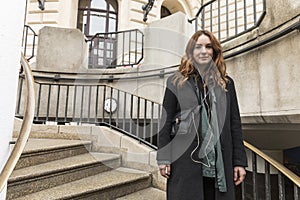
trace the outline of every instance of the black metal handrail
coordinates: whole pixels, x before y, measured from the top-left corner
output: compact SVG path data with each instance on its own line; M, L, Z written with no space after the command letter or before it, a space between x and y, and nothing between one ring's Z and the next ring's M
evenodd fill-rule
M35 56L36 37L38 36L35 32L30 26L26 25L24 25L23 34L23 42L22 40L23 53L28 61ZM27 52L30 50L31 50L31 52Z
M193 19L189 20L189 22L195 21L195 32L198 28L198 18L201 13L201 30L207 29L214 33L221 42L225 42L233 39L254 29L259 26L266 14L266 0L255 0L251 1L242 0L212 0L202 5L196 15ZM243 11L241 16L239 11ZM250 22L249 17L251 20ZM208 24L208 26L205 25Z
M86 40L89 45L89 68L113 68L123 66L130 66L132 67L139 64L143 58L144 54L144 36L143 32L137 29L130 30L113 32L99 33L94 35L90 40Z
M157 135L159 128L159 122L161 106L159 103L150 100L107 85L100 84L96 81L89 80L84 83L77 82L69 83L52 82L39 80L39 78L35 77L35 84L37 96L36 103L34 121L36 123L56 122L58 124L76 123L77 124L92 124L109 126L126 134L155 149L157 144ZM24 76L20 76L18 96L17 102L16 117L22 118L24 111L20 105L24 105L23 92L24 94L23 80ZM117 105L116 111L112 108Z
M191 23L194 21L195 21L195 33L198 29L198 19L200 14L201 14L205 7L211 4L217 0L211 0L211 1L204 3L206 4L201 5L201 6L197 12L194 18L193 19L189 19L188 22Z

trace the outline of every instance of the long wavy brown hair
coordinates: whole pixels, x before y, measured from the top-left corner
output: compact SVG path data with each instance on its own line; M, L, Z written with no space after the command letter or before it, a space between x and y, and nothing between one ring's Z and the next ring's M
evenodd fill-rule
M179 73L176 77L175 75L174 83L178 81L180 86L181 85L192 76L198 76L197 70L194 65L195 62L193 56L193 52L197 41L200 36L204 34L205 35L210 39L213 50L213 57L212 59L216 67L211 67L209 71L209 72L203 75L202 79L204 83L208 83L209 76L206 76L206 74L210 74L212 75L215 82L216 83L221 86L225 91L226 89L226 83L228 80L226 77L226 65L223 56L221 44L211 32L204 30L200 30L196 32L195 32L190 39L187 44L185 52L185 55L182 57L181 62L179 69L180 75Z

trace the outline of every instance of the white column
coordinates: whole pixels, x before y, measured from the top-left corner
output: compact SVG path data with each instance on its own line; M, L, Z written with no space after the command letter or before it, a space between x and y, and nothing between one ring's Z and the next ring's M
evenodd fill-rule
M1 46L0 51L0 64L1 68L0 75L0 92L1 96L0 101L0 131L1 135L0 144L0 167L1 171L9 155L10 149L9 142L12 138L13 125L14 121L15 105L16 99L18 78L18 74L20 67L20 62L21 44L24 21L25 10L26 0L7 0L3 2L0 8L0 42ZM0 194L0 200L5 200L6 192L6 187Z

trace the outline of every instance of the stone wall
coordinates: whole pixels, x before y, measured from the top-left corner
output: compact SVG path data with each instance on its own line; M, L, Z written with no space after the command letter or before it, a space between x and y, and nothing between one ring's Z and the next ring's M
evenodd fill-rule
M299 59L298 53L300 50L299 41L300 33L294 30L293 32L265 45L243 54L227 60L227 64L229 73L235 80L241 109L241 113L245 120L247 119L249 123L300 123L298 116L300 113L300 102L296 100L300 97L296 89L300 86L300 82L296 75L300 72L297 66ZM265 18L260 26L251 33L232 42L223 46L226 48L235 48L226 54L245 48L274 35L293 24L299 21L300 5L297 1L288 1L284 10L279 1L275 4L267 0L267 12ZM234 47L254 39L246 44L239 47Z

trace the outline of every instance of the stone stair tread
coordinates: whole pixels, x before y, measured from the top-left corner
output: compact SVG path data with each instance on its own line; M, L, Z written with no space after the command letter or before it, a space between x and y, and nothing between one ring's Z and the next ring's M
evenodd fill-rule
M80 140L76 140L58 139L49 139L29 138L25 147L23 153L28 153L37 152L45 150L50 150L58 148L70 147L80 145L85 145L93 143L90 141Z
M160 190L156 188L151 187L143 190L141 190L131 194L115 199L117 200L166 200L166 195L165 191Z
M90 141L78 140L74 140L56 139L45 139L29 138L22 154L31 153L43 151L55 149L60 148L70 147L74 146L83 145L87 145L93 143Z
M14 199L17 200L39 200L41 199L46 200L50 200L68 198L74 198L80 194L86 194L94 192L105 189L111 188L115 186L117 187L124 183L129 184L134 181L149 178L150 174L146 172L124 168L121 167L114 170L109 171L75 181L58 186L44 190L31 194L21 197Z
M91 153L81 154L79 155L66 158L45 163L27 167L18 169L13 171L13 172L9 179L9 183L14 181L27 179L45 175L53 173L77 168L77 167L90 165L95 163L99 163L108 162L112 160L119 159L120 155L116 154L104 153L89 152Z

